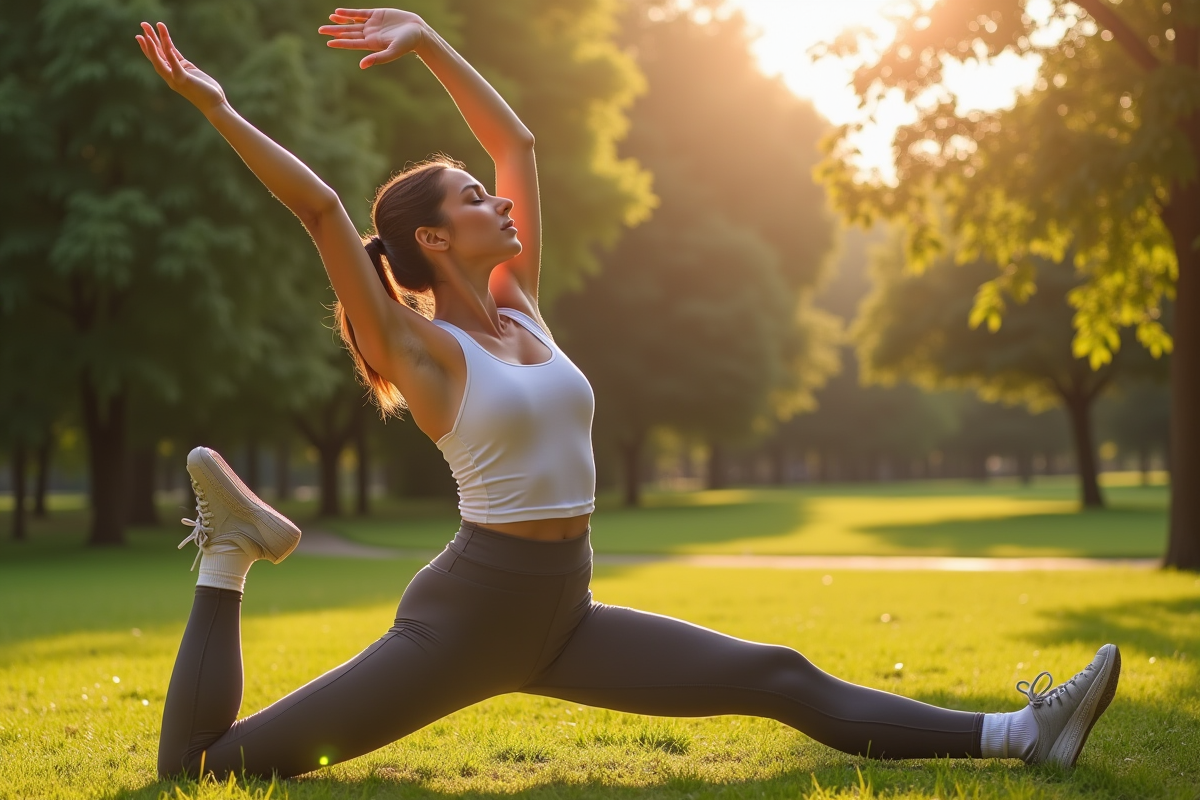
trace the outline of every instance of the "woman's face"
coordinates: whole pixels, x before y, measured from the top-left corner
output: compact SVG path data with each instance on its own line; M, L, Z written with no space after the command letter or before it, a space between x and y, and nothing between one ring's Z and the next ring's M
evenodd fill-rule
M446 229L451 249L460 263L485 262L489 268L512 258L521 252L522 246L518 239L518 232L510 216L513 203L508 199L489 195L481 183L467 172L453 168L444 170L442 178L446 192L442 210L448 222Z

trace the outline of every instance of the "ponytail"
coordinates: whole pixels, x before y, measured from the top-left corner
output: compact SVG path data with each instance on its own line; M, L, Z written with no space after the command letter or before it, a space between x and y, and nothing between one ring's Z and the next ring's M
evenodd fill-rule
M377 233L364 240L364 248L388 296L428 318L432 318L433 306L430 294L435 278L432 265L425 256L415 238L417 227L442 226L445 222L441 209L445 194L440 175L447 168L463 169L464 165L445 156L437 156L412 167L395 176L379 189L372 207L372 214ZM335 303L334 312L340 334L353 359L359 378L370 391L383 416L398 415L408 406L399 389L367 363L358 347L352 324L340 300Z

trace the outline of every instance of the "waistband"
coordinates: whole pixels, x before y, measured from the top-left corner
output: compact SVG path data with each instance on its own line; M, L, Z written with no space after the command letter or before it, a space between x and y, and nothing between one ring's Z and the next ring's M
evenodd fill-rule
M453 540L447 545L447 549L465 559L507 571L531 574L561 574L576 571L591 562L590 528L576 538L561 540L538 540L515 536L490 529L475 523L463 520Z

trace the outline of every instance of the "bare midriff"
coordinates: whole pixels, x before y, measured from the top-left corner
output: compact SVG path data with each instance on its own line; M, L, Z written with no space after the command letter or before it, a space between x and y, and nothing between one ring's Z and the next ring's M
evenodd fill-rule
M487 523L482 526L509 535L538 540L551 541L575 538L582 535L587 531L591 514L586 514L573 517L535 520L507 523Z

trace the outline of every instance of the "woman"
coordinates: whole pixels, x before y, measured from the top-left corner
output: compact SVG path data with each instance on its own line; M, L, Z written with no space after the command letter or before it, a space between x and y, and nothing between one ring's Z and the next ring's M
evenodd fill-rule
M1116 646L1106 644L1074 679L1052 690L1017 685L1031 702L1020 712L984 715L944 709L833 679L792 649L739 640L674 619L591 601L589 519L594 507L594 469L590 439L593 399L589 384L552 339L538 308L540 216L533 136L493 88L418 16L399 10L338 10L321 29L331 47L368 50L363 69L415 52L445 86L496 166L496 195L447 158L426 162L393 178L378 192L372 213L377 233L363 242L334 192L303 164L232 111L217 83L183 58L163 25L144 25L137 42L163 79L204 113L272 193L300 218L319 250L339 300L338 318L358 369L385 412L407 407L416 423L441 448L458 481L463 522L452 543L415 576L400 602L394 626L362 654L250 717L235 722L242 690L239 613L246 572L257 558L280 561L296 546L301 532L249 491L214 451L198 447L187 459L199 503L191 537L200 546L197 594L166 697L158 766L161 775L205 772L292 776L379 748L453 711L496 694L519 691L643 714L691 716L746 714L776 718L841 751L880 757L1019 757L1031 763L1074 764L1092 726L1114 695L1121 661ZM417 312L414 293L432 293L432 319Z

